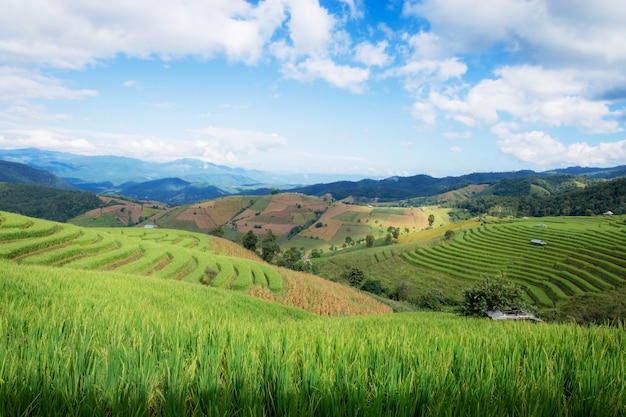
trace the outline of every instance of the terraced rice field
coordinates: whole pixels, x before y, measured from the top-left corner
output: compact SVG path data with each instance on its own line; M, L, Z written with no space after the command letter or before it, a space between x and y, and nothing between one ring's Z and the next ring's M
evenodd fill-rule
M431 269L469 280L475 280L501 273L523 287L529 300L543 307L553 307L559 302L577 294L588 292L598 292L626 284L626 223L624 217L604 218L584 218L562 217L558 218L527 219L491 224L462 231L449 243L407 251L403 255L404 259L418 267ZM533 239L547 242L545 246L531 245Z
M14 214L1 212L0 217L0 258L9 259L21 264L42 265L87 270L115 271L130 274L205 283L215 287L244 291L256 286L266 288L276 295L283 294L285 287L285 280L275 269L264 263L255 261L252 253L239 257L243 250L237 245L202 234L168 229L137 229L103 228L93 229L32 219Z

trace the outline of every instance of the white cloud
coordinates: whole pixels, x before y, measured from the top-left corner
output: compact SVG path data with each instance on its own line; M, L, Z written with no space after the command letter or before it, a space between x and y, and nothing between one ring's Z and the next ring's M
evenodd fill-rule
M128 80L123 83L123 86L129 88L134 87L139 83L135 80Z
M440 35L449 49L453 48L454 52L469 52L484 49L494 45L505 45L508 50L532 55L544 61L556 62L563 61L595 64L598 60L607 64L626 62L626 27L623 23L626 19L626 3L609 0L586 1L578 0L564 2L545 0L485 0L478 2L471 0L405 0L404 11L406 16L418 16L428 19L432 31Z
M454 146L450 148L450 152L451 151L455 153L462 153L463 151L464 150L460 147L458 146Z
M37 129L24 129L6 130L0 134L0 146L5 149L16 149L34 147L42 149L53 150L83 154L89 154L96 150L96 146L89 141L83 138L75 136L70 132L60 129L52 129L41 128Z
M385 49L389 46L387 41L382 41L374 45L368 42L362 42L355 47L355 60L368 66L376 66L383 67L388 65L392 61L392 57L385 53Z
M25 128L0 130L0 149L16 149L32 147L43 149L89 155L116 155L136 158L144 160L167 161L183 158L194 158L216 163L239 162L241 157L269 151L287 145L287 139L277 134L234 129L211 127L190 132L192 137L173 140L169 138L143 135L122 134L107 132L99 132L51 127L44 128Z
M202 137L194 142L194 147L199 158L212 162L235 162L240 156L251 155L261 151L267 151L277 147L287 146L287 139L277 134L235 129L223 128L210 127L193 131L196 135Z
M264 46L284 20L285 6L283 0L267 0L254 6L243 0L216 0L208 3L202 0L193 0L182 2L175 0L162 0L157 4L147 0L140 0L130 3L123 0L112 0L105 2L87 2L80 0L52 0L43 4L36 0L4 3L0 21L0 61L8 62L41 64L67 68L81 68L98 60L111 58L119 54L136 57L160 56L166 59L186 55L209 57L222 52L230 59L252 64L261 58Z
M31 99L82 99L87 97L96 96L97 92L93 90L75 90L65 87L60 80L55 78L46 76L37 71L28 70L4 66L0 68L0 101L17 102L21 103Z
M417 60L411 61L402 66L393 68L388 70L383 74L383 78L390 77L398 77L403 79L405 89L409 91L419 91L425 86L441 86L452 79L459 79L467 70L467 66L456 58L449 58L441 60Z
M361 10L363 0L338 0L343 3L348 7L350 14L350 18L355 19L357 19L363 17L363 13L362 8Z
M519 133L510 133L506 127L494 130L502 138L497 143L503 153L511 155L523 162L535 164L542 166L605 166L613 164L626 164L626 140L614 142L602 142L594 146L581 142L566 145L542 131L535 131Z
M289 0L289 6L290 18L287 24L289 29L289 34L293 47L295 53L299 55L324 55L326 49L332 40L332 33L336 23L336 19L315 0Z
M0 124L9 122L14 123L21 123L26 122L30 123L35 122L64 122L71 119L70 115L59 113L51 113L47 112L45 107L41 105L26 104L24 105L12 106L0 112Z
M438 92L430 92L429 102L450 117L470 127L481 122L493 125L499 122L505 116L526 125L540 125L548 127L574 126L588 133L614 133L622 130L607 102L587 99L584 95L586 91L585 74L570 70L547 70L540 67L523 65L514 67L503 67L495 71L496 78L483 80L470 89L464 97L455 95L447 96Z
M317 78L320 78L337 87L349 89L354 92L362 92L364 89L364 83L368 80L370 73L369 69L354 67L347 65L339 65L329 59L323 59L309 58L295 65L293 64L285 66L285 74L287 77L302 81L310 81Z

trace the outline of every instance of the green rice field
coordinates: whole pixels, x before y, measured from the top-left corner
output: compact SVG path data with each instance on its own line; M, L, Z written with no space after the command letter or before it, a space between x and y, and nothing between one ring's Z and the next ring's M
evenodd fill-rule
M114 272L62 269L0 260L0 408L3 416L478 416L623 416L626 412L626 334L622 328L494 322L439 313L408 313L370 316L326 318L218 288Z

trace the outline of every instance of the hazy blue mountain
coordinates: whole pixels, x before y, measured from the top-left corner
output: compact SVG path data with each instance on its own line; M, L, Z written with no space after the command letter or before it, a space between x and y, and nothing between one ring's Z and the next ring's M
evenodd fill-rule
M16 150L0 150L0 160L23 163L35 168L48 171L67 180L77 186L84 184L91 187L108 182L116 186L128 182L138 183L165 178L178 178L191 183L209 183L230 193L260 188L268 188L277 187L282 189L309 184L334 181L338 179L358 180L365 177L349 175L340 176L328 174L299 174L275 173L226 167L194 159L182 159L165 163L151 162L130 158L114 156L86 156L28 148Z
M37 185L55 188L65 190L76 190L76 188L61 178L44 170L36 169L22 163L0 160L0 182L16 183L30 185Z
M142 200L154 200L174 205L180 205L203 201L221 197L228 194L216 187L211 185L196 183L192 183L176 178L168 178L129 185L121 188L119 193L125 196Z

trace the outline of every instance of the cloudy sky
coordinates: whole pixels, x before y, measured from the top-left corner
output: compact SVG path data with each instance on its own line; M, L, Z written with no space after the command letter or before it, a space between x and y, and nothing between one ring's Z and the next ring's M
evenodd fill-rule
M481 171L540 170L570 166L615 166L626 162L626 2L607 0L145 0L0 0L0 149L33 147L90 155L117 155L160 161L190 157L233 167L273 171L359 174L372 177L423 174L442 176Z

